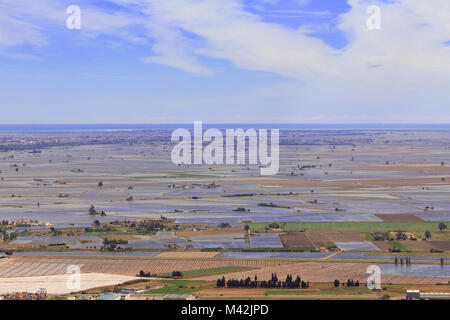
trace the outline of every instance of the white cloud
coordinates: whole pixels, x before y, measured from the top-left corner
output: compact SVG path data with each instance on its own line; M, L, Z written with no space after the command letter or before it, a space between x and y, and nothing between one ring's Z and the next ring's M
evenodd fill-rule
M450 0L399 0L388 3L364 0L348 0L352 10L339 16L338 30L343 31L348 35L349 43L347 47L337 50L324 43L321 39L310 37L311 26L293 30L278 24L264 22L258 15L246 12L242 3L238 0L109 0L130 10L111 13L92 7L84 9L83 32L89 35L108 34L127 41L143 43L152 42L152 55L143 58L144 62L166 65L192 73L203 74L212 74L214 70L204 62L203 57L227 60L242 69L269 72L285 77L289 85L284 87L283 96L288 96L292 91L290 104L298 105L299 118L303 115L323 119L330 106L335 106L339 115L346 119L355 111L361 112L361 116L354 118L382 120L390 115L392 120L403 112L408 117L408 110L416 111L415 122L418 114L436 114L436 119L442 119L438 113L450 115L447 110L450 98L447 86L450 79L450 47L443 44L450 39ZM48 40L38 23L45 19L54 24L59 24L66 19L65 11L48 0L38 1L45 11L33 2L22 0L3 0L0 6L0 46L13 46L28 43L38 46L45 45ZM367 7L375 3L381 7L381 30L370 30L366 29ZM128 28L133 25L143 25L147 31L146 39L134 36ZM296 0L299 5L305 5L307 1ZM263 0L271 4L278 0Z
M163 64L192 73L203 74L210 74L211 72L208 68L202 65L194 55L189 53L188 42L176 28L159 28L155 26L152 29L151 33L153 38L157 40L157 42L153 47L153 51L155 55L143 58L143 62L150 63Z
M0 3L0 47L6 48L26 44L30 44L36 46L41 46L49 43L49 39L53 33L61 31L67 31L66 26L66 21L69 15L66 12L67 6L63 2L65 1L58 2L50 0L28 1L30 0L2 0ZM138 39L128 32L127 28L133 25L141 25L145 22L141 18L129 13L117 12L109 13L103 10L89 6L81 6L81 33L90 38L98 36L100 34L108 34L122 39L136 42Z

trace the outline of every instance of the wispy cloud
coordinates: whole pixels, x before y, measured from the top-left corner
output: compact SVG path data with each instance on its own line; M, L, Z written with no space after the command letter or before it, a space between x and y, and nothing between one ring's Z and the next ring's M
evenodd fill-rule
M395 106L401 109L408 107L419 110L429 103L437 113L450 103L450 94L447 87L450 79L450 46L446 45L450 37L450 0L425 1L421 0L386 1L348 0L351 10L337 16L331 12L307 10L303 8L308 1L295 0L298 6L294 9L276 8L277 0L265 0L260 2L274 7L260 6L250 13L242 0L108 0L120 8L113 11L90 5L83 9L83 28L81 32L90 38L105 34L126 42L149 46L149 54L141 59L144 63L165 65L187 72L209 76L215 73L214 67L206 61L213 59L224 60L244 70L269 72L285 78L290 84L282 92L293 91L291 103L306 106L318 112L320 107L326 105L347 110L364 109L367 116L377 116ZM0 50L26 44L37 46L46 46L52 39L46 35L49 25L64 28L66 16L64 6L49 0L34 1L18 0L3 0L0 4ZM337 19L338 23L324 30L321 24L304 26L294 30L278 23L264 21L262 14L277 15L287 17L317 16L326 19ZM345 33L350 41L344 49L334 49L319 38L310 36L314 30ZM368 30L366 26L367 15L366 8L375 3L381 7L382 17L382 30ZM144 29L142 34L136 35L132 30L133 25Z

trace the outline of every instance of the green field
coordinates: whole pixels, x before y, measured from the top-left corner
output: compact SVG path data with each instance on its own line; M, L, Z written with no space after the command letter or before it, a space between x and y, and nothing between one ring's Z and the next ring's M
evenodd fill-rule
M206 289L215 288L216 286L214 285L202 286L200 281L190 281L184 280L178 281L161 281L165 286L161 288L153 289L144 292L144 294L190 294L197 291Z
M410 251L402 245L400 241L396 240L390 240L388 241L390 248L397 250L400 250L402 252Z
M184 271L182 272L184 278L192 277L203 276L233 272L245 271L251 269L246 267L232 266L226 266L224 267L219 267L215 268L203 269ZM161 277L171 277L172 275L171 273L168 273L159 275Z
M440 231L432 232L431 234L431 238L432 240L445 241L449 241L450 239L450 230L445 230L447 231ZM424 232L417 232L416 235L418 238L423 239L425 238L425 236ZM448 223L447 224L448 226Z
M277 223L283 231L300 231L304 230L337 231L394 231L398 230L405 231L424 231L428 230L433 231L438 231L439 222L288 222L284 223ZM265 231L266 226L270 223L251 223L249 228L253 231Z
M264 295L290 295L309 294L316 294L320 293L316 290L300 289L296 290L269 290L265 291Z

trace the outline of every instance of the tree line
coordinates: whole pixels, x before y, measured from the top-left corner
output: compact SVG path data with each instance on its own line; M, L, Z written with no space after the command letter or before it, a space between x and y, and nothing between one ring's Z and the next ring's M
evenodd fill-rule
M350 287L358 287L360 286L360 282L358 281L359 280L355 281L352 279L347 279L347 281L342 283L337 279L335 280L334 281L334 285L336 288L340 286L341 284L344 288L345 286Z
M271 280L266 280L258 281L256 274L253 280L249 277L245 279L232 279L226 280L224 276L221 278L217 279L217 287L220 288L228 287L229 288L292 288L309 288L309 282L304 282L298 274L294 281L293 276L288 274L284 281L278 279L276 273L272 273Z
M402 256L400 259L400 264L402 265L404 264L409 265L413 264L411 262L411 258L407 257L403 258ZM399 261L398 257L395 257L394 262L395 265L398 265Z

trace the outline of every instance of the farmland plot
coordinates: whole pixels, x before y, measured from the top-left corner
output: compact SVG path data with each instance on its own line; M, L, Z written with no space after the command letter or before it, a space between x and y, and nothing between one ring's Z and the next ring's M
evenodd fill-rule
M278 234L262 233L264 234L258 234L250 237L250 247L253 248L281 248L284 246L283 245Z
M305 232L294 232L296 233L281 234L280 237L284 247L287 248L310 248L315 246L312 243L307 237Z
M371 242L367 242L361 241L363 242L335 242L336 246L337 246L343 251L380 251L380 249L372 243Z
M446 265L440 266L442 265L420 264L403 265L387 264L381 264L380 266L382 274L410 276L438 277L449 277L450 281L450 266Z
M218 255L218 257L239 258L255 258L257 259L272 258L293 259L297 258L306 259L313 259L324 258L332 254L331 253L325 252L223 252Z
M7 264L0 268L0 278L7 278L23 276L29 276L29 273L38 276L61 274L66 274L68 265L79 265L82 273L107 273L134 276L142 270L156 274L168 273L174 271L183 271L205 269L218 268L228 266L239 266L253 269L271 266L276 266L291 263L287 260L283 260L277 261L273 260L233 260L221 259L217 260L205 259L207 255L211 256L216 253L206 253L201 257L190 259L181 258L174 253L173 259L111 259L87 258L51 258L47 259L43 258L17 258L13 259Z

